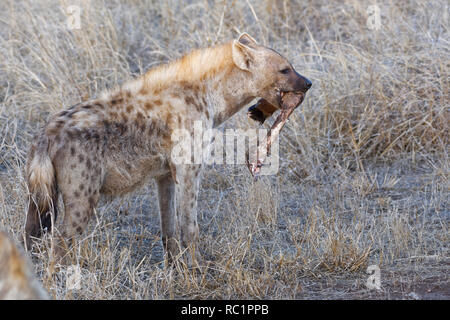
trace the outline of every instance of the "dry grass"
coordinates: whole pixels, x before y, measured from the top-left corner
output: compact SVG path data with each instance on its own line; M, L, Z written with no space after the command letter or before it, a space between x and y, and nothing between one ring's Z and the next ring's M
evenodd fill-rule
M160 63L180 56L194 47L203 47L229 40L243 30L287 56L299 72L314 81L301 110L296 111L281 135L281 168L279 174L253 182L244 166L212 166L206 171L199 200L200 249L208 264L199 269L189 269L181 263L173 269L163 269L159 222L153 185L135 195L101 206L73 255L74 263L81 265L82 285L81 290L67 290L64 272L58 269L48 251L46 238L33 258L38 276L55 299L265 298L269 299L354 298L449 298L448 253L449 192L448 187L449 159L449 8L446 1L379 1L382 25L380 30L371 30L366 26L368 1L191 1L187 2L130 0L99 1L3 0L0 7L0 224L20 240L26 212L26 188L22 174L27 147L33 135L52 113L100 93ZM71 4L81 5L81 30L68 30L64 10ZM373 263L381 268L381 291L366 289L366 267ZM249 127L244 110L227 123L226 127Z

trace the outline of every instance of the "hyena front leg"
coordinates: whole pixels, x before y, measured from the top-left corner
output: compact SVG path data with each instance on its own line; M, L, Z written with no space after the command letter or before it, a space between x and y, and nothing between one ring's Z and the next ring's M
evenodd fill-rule
M178 253L178 243L176 239L176 224L175 201L175 184L171 174L170 174L157 178L156 180L158 191L159 204L161 228L162 242L164 250L167 255L168 262L171 263Z
M197 198L198 194L202 168L201 165L183 165L176 168L176 176L178 183L176 186L176 205L182 247L186 252L189 264L190 264L195 260L200 263L200 256L198 252L199 233L199 229L197 221Z

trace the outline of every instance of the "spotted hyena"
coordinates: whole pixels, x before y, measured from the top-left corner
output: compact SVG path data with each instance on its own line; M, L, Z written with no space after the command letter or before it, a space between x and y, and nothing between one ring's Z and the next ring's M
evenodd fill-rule
M48 299L48 295L35 277L30 263L27 258L14 242L9 238L5 232L0 230L0 300L22 299Z
M129 193L152 178L156 180L158 191L163 246L171 259L179 253L179 249L194 248L199 239L199 230L197 220L197 197L202 170L202 164L177 164L172 161L171 153L175 143L171 137L178 130L192 131L194 121L201 121L206 129L217 127L232 116L255 98L261 98L264 103L252 109L253 118L257 118L260 112L267 118L267 111L257 109L262 105L269 105L272 112L280 107L282 92L297 91L306 92L311 85L310 81L296 72L288 60L275 51L257 44L249 35L243 34L237 39L216 47L196 50L174 62L151 69L142 76L96 99L73 106L54 115L35 139L30 151L26 167L26 173L30 196L26 227L26 245L30 247L30 237L39 237L43 229L49 230L57 214L56 206L58 194L62 195L65 213L60 235L60 241L66 241L83 232L92 216L101 195L114 196Z

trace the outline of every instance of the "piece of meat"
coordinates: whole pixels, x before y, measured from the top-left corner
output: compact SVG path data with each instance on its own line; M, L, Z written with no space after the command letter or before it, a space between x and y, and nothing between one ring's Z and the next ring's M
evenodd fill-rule
M281 104L282 108L280 113L276 119L268 133L264 143L260 144L257 149L256 162L252 163L247 163L249 169L252 175L256 177L260 172L263 164L268 155L270 155L270 148L272 144L278 136L280 132L284 126L288 118L292 113L296 107L300 105L304 98L304 93L287 92L282 95L281 100Z
M255 104L248 109L247 116L251 119L255 121L257 121L261 124L263 124L265 120L271 116L273 116L271 115L279 109L277 108L271 104L266 100L262 98Z

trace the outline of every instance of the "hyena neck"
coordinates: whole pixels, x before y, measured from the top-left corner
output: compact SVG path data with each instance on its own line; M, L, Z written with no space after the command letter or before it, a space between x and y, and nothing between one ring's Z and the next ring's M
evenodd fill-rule
M253 80L250 73L241 70L234 66L229 72L217 76L212 82L212 88L218 88L212 90L212 96L215 96L214 102L209 106L212 110L213 115L213 126L216 127L220 125L231 117L254 99L255 97Z
M138 97L143 101L149 98L156 100L164 94L171 91L175 88L190 88L188 90L177 90L187 95L190 90L196 90L197 103L204 102L208 105L203 107L205 111L213 121L213 126L216 127L231 117L255 97L254 90L255 84L250 73L239 69L233 61L232 52L232 42L215 47L196 50L173 62L153 68L137 79L127 82L119 89L110 93L108 100L126 93L131 97Z
M212 117L213 121L213 126L218 126L232 116L255 97L254 92L255 85L251 73L241 70L235 65L232 55L232 41L215 47L195 50L174 62L152 69L144 75L144 86L154 91L163 90L177 85L183 83L196 88L205 87L207 90L198 90L198 97L202 96L202 101L206 101L208 105L204 107Z

